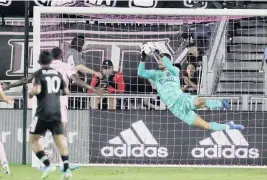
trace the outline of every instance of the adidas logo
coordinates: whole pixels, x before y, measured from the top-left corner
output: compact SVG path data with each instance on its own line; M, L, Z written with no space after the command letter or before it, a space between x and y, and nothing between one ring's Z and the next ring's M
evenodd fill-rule
M122 139L118 136L108 141L111 146L106 146L101 149L101 154L106 157L114 157L112 156L121 157L148 157L152 158L155 157L159 157L164 158L168 156L168 151L166 147L159 147L158 143L153 136L142 120L139 121L132 124L132 128L135 130L133 132L131 128L125 130L120 133ZM123 139L124 141L121 140Z
M249 145L247 141L244 137L239 130L226 130L225 132L221 131L218 131L211 133L211 137L203 140L199 142L200 145L204 147L199 147L195 148L191 151L192 156L196 158L241 158L239 159L246 158L259 158L259 150L255 148L249 148ZM205 146L211 146L207 148L205 148L205 147Z

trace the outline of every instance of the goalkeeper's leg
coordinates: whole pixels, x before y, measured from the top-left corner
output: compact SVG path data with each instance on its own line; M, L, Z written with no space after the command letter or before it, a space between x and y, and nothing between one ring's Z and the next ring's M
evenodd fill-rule
M207 108L211 109L224 108L229 110L231 108L229 103L228 101L224 99L222 100L210 99L206 99L195 96L191 96L190 100L191 99L193 99L193 107L194 105L193 109Z
M243 126L239 124L234 124L233 122L225 123L227 124L222 124L214 122L209 122L209 123L204 120L198 115L196 115L195 119L192 125L203 129L208 129L216 131L222 130L235 129L244 129L244 126Z
M183 110L183 112L181 112L177 111L176 116L177 117L186 123L190 125L192 125L198 127L202 129L218 131L222 130L235 129L244 129L244 126L237 124L232 123L234 122L230 122L223 124L222 124L215 122L208 122L203 119L192 110Z
M211 122L209 123L204 120L194 112L194 109L197 109L195 101L196 102L201 99L196 96L186 95L188 94L184 94L180 96L180 97L173 105L170 109L171 112L178 118L188 124L191 125L204 129L208 129L218 131L218 130L237 129L244 129L244 126L235 124L231 122L224 124L220 124L215 122ZM197 107L200 108L202 107Z
M209 122L209 123L204 120L193 111L195 109L197 109L207 107L211 109L218 108L223 108L230 109L230 105L227 100L221 100L205 99L195 96L188 96L187 98L189 103L188 107L191 109L188 114L189 114L189 120L191 115L191 120L194 119L193 121L188 121L193 123L192 124L192 125L204 129L208 129L218 131L218 130L237 129L244 129L244 126L237 124L232 123L234 122L229 122L225 124L222 124L214 122Z

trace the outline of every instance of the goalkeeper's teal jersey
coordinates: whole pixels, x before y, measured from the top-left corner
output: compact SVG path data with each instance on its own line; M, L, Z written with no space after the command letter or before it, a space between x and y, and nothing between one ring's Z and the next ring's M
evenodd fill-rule
M166 68L167 69L163 71L161 70L145 70L145 64L141 62L139 65L138 70L138 75L147 79L151 79L153 82L161 99L168 107L168 108L172 107L174 103L180 96L183 93L180 86L180 76L179 78L180 71L178 68L173 66L169 59L165 56L162 59L162 60Z

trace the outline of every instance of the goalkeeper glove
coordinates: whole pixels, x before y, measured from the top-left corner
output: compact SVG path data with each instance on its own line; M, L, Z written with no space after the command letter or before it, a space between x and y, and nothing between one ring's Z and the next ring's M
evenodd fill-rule
M144 44L141 49L141 61L144 62L145 62L146 56L147 56L144 49Z
M162 53L162 50L160 46L157 42L153 42L154 51L153 51L155 55L159 55L161 58L164 56L164 53Z
M158 54L158 55L162 54L162 50L160 46L157 42L153 42L152 45L153 43L154 53L154 54Z

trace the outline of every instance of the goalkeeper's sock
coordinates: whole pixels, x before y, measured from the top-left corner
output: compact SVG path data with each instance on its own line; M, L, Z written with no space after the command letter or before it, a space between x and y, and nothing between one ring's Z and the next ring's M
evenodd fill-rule
M222 101L221 100L217 100L207 99L209 100L205 100L205 106L211 109L220 108L224 107L223 106Z
M223 130L226 130L230 129L230 126L226 124L221 124L214 122L210 122L209 124L210 128L208 129L212 130L217 131Z
M66 172L69 168L69 159L68 155L66 156L61 156L61 157L63 164L63 171Z
M44 151L40 151L36 153L36 155L40 160L46 167L50 166L50 162Z

